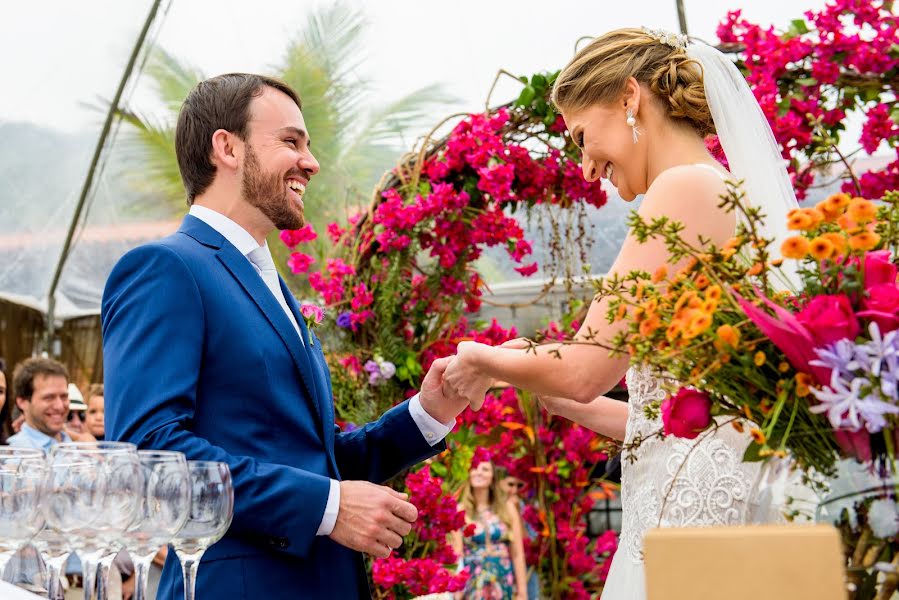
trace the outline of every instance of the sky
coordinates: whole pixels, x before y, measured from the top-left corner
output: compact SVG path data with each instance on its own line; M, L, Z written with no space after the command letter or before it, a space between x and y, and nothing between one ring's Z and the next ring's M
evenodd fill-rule
M363 37L359 76L368 79L380 105L429 84L439 83L458 100L451 112L482 110L491 84L500 68L518 75L557 69L571 57L577 39L619 27L640 25L678 29L675 0L639 0L628 2L608 0L455 0L451 2L428 0L345 0L365 13L368 23ZM96 107L112 97L135 37L151 4L148 0L80 0L76 2L35 0L4 3L0 31L0 55L5 84L0 99L0 121L29 121L70 132L99 127L104 114ZM319 2L292 0L171 0L157 33L155 42L209 76L230 71L274 72L289 42ZM823 0L685 0L689 33L713 41L715 26L729 9L741 8L749 20L783 27L806 10L823 6ZM517 97L520 86L513 79L503 79L494 94L494 103ZM148 102L149 93L139 81L130 101L137 105Z

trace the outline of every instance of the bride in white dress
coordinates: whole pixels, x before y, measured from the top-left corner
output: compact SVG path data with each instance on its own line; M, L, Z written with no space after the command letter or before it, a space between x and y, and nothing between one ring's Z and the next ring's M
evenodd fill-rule
M606 34L586 45L558 75L552 99L560 110L574 142L583 150L583 176L589 181L607 178L626 202L644 194L639 211L645 221L664 216L683 224L682 237L691 242L701 236L720 246L736 234L736 217L719 206L727 178L741 180L749 202L767 214L765 234L775 240L768 252L776 255L786 234L786 213L797 205L779 150L762 112L742 76L728 59L707 45L688 45L682 37L643 29L621 29ZM662 425L646 417L643 407L666 396L659 376L642 368L629 368L628 357L611 358L606 351L592 344L544 344L527 351L516 341L497 348L463 341L444 378L445 393L470 399L476 409L495 379L539 394L545 407L607 436L629 442L645 439L631 457L623 456L621 493L623 521L620 543L602 596L604 600L642 600L645 596L641 541L646 530L654 527L736 525L760 520L757 509L759 464L741 462L749 438L728 426L702 434L694 440L651 437ZM629 235L609 273L624 275L635 269L652 274L664 264L672 274L683 265L672 264L663 243L657 239L641 244ZM607 344L624 325L606 322L608 299L594 301L576 338ZM716 132L729 162L730 174L709 154L703 138ZM628 404L603 397L626 373L630 399Z

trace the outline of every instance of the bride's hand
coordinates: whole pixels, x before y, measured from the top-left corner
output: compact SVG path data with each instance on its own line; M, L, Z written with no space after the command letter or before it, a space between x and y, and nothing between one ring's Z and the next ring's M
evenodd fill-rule
M443 377L443 389L444 395L451 399L465 399L475 411L479 410L483 404L487 392L493 384L493 378L479 370L479 359L480 353L491 350L489 346L469 341L458 344L456 359L447 368Z

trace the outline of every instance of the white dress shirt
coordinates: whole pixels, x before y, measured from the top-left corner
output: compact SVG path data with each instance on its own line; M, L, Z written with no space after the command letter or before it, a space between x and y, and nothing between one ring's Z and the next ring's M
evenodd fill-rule
M192 205L189 211L190 215L199 219L217 231L245 257L260 246L249 232L225 215L203 206ZM455 423L443 424L429 415L422 406L418 394L411 398L408 406L410 415L429 445L434 446L446 437ZM331 478L329 494L324 514L317 535L330 535L336 523L339 508L340 492L339 482ZM290 319L295 322L294 317L284 304L279 301ZM247 258L248 262L259 272L251 260ZM261 245L270 253L266 243Z

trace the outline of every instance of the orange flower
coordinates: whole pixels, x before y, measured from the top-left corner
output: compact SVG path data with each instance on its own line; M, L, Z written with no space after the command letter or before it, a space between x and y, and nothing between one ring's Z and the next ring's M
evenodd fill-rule
M850 203L850 196L846 193L836 193L823 200L817 207L824 212L842 213ZM821 205L825 205L822 210Z
M843 214L837 219L837 223L841 229L849 233L854 233L859 229L859 225L854 221L850 218L848 214Z
M752 428L750 431L750 435L757 444L761 445L765 444L766 440L766 436L764 434L760 429L756 428Z
M794 259L802 259L808 254L809 248L809 242L804 236L792 236L784 241L781 247L781 252L784 257Z
M644 293L645 285L642 281L637 284L635 294L635 299L638 301L642 300Z
M627 312L627 306L624 304L620 304L617 310L616 316L615 317L615 321L618 321L622 319L626 316Z
M783 264L783 260L782 258L778 258L771 261L769 263L770 266L775 268L779 267Z
M816 260L823 260L832 258L836 250L833 244L829 240L822 237L817 237L810 241L809 252Z
M668 341L672 341L676 338L682 333L683 327L683 323L680 319L675 319L669 326L666 331L666 338Z
M787 227L791 230L806 230L814 226L814 220L812 216L804 212L800 208L797 212L793 212L792 216L788 217Z
M700 274L695 280L695 283L698 289L702 290L710 284L709 280L704 274Z
M730 325L725 324L719 327L716 332L718 338L714 343L715 348L720 351L722 351L728 346L735 348L738 345L740 337L739 331Z
M812 223L811 227L814 227L821 223L825 218L824 213L816 208L802 208L802 212L807 215L812 219Z
M863 198L856 197L851 199L847 211L847 213L852 220L858 223L868 223L876 218L877 209L876 205L872 202Z
M712 299L706 299L699 308L702 311L710 314L714 313L718 307L718 302Z
M674 312L676 313L680 311L685 305L688 305L691 300L696 297L696 291L688 290L683 293L676 303L674 307Z
M705 298L708 300L720 301L722 294L721 288L717 285L713 285L706 290L705 294Z
M735 249L739 247L742 243L742 238L738 236L730 239L725 243L724 248L727 249Z
M756 263L747 271L747 275L751 276L755 276L760 274L763 269L763 263Z
M780 373L784 373L788 371L790 369L790 365L788 362L784 361L779 364L777 368Z
M664 265L662 265L654 272L651 278L652 283L659 283L667 278L667 267Z
M658 315L654 314L642 322L639 327L639 331L642 336L647 337L656 331L661 325L661 321Z
M802 398L808 396L810 392L809 388L814 382L812 376L803 372L797 373L795 378L796 384L796 393L797 397Z
M686 331L684 335L685 338L690 339L697 336L707 329L712 323L712 316L708 313L697 310L693 314Z
M759 351L754 354L753 361L756 366L760 367L764 365L766 361L766 356L764 352Z
M844 234L835 232L827 232L818 237L826 239L834 245L836 255L841 255L845 254L848 246L847 238Z
M740 421L736 421L736 420L731 422L732 427L739 433L743 433L744 429L743 425Z
M872 249L878 245L880 241L880 236L874 232L868 231L862 231L849 238L849 247L853 250L867 251Z

